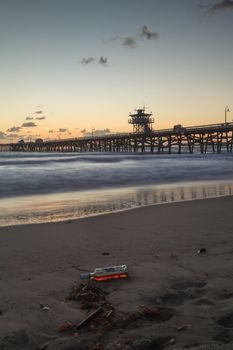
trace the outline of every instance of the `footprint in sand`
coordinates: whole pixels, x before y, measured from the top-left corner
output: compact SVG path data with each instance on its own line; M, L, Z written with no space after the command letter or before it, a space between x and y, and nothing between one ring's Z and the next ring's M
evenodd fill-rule
M165 305L170 305L177 306L182 305L191 300L198 299L206 292L203 288L207 285L203 282L193 282L187 281L189 282L183 282L174 284L171 289L171 292L167 292L155 298L154 301L155 303Z
M233 328L233 312L231 312L217 320L217 323L225 328Z

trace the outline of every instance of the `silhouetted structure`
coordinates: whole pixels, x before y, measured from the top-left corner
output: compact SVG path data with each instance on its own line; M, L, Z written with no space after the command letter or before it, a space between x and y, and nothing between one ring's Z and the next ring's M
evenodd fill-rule
M129 125L130 124L133 124L133 132L136 133L141 133L148 134L152 132L152 123L154 123L154 118L151 118L152 114L153 113L145 113L145 107L138 109L136 109L136 113L132 114L130 112L129 116L132 118L128 120Z
M136 114L130 114L129 124L133 124L133 133L125 133L111 134L99 136L93 135L86 137L67 139L43 141L42 139L36 140L38 142L23 142L22 140L17 143L0 144L0 151L29 152L128 152L175 153L190 152L188 153L198 152L202 153L213 152L221 153L223 151L228 152L232 152L233 146L233 123L215 124L184 127L180 124L176 125L171 129L160 130L154 131L151 124L155 121L151 117L152 113L145 113L145 108L136 110Z

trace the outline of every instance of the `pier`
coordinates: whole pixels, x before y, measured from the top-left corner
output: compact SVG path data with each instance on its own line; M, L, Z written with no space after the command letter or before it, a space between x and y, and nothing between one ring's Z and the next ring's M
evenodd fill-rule
M185 127L178 125L174 126L172 129L152 130L151 124L153 123L153 118L151 118L151 114L145 113L145 109L138 109L135 114L130 114L129 124L133 124L134 129L132 133L119 133L100 136L94 136L56 140L44 141L40 139L36 142L27 142L21 141L17 143L0 144L0 151L27 152L118 152L151 153L179 153L192 153L196 152L201 153L214 152L212 153L232 152L233 142L233 123L228 123L204 125Z

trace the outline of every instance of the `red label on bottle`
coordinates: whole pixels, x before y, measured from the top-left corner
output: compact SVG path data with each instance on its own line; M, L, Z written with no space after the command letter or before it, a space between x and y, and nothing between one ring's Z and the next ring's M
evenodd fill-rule
M127 278L128 276L128 274L126 273L120 273L116 274L108 275L98 276L94 276L90 278L97 280L95 281L102 281L114 279Z

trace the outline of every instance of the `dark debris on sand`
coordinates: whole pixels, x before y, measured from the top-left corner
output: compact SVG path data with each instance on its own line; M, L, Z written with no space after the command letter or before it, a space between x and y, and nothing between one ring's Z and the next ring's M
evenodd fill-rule
M157 297L146 305L139 305L133 310L126 312L121 310L110 301L110 292L111 288L108 287L106 292L106 285L99 287L94 280L87 283L82 283L72 288L66 299L67 302L75 302L81 310L85 310L87 316L75 323L66 322L58 327L58 334L57 338L42 345L38 350L166 350L180 350L186 348L185 339L188 339L190 330L195 325L185 324L176 324L180 306L173 297L156 304ZM206 345L200 345L196 342L196 347L191 347L195 342L195 337L189 343L189 348L193 350L233 350L228 343L232 340L226 333L219 335L219 339L213 339L214 344ZM205 284L196 282L191 284L187 282L174 287L178 293L186 293L189 298L183 298L183 303L199 299L202 294L198 292L205 287ZM229 317L219 319L219 324L225 326L229 326ZM168 322L174 317L173 324ZM192 289L191 294L186 291ZM182 338L184 342L180 342Z
M107 306L106 298L107 292L104 291L93 284L89 282L90 283L86 284L83 283L77 286L74 286L71 290L67 298L65 299L68 301L75 301L80 303L80 308L83 309L92 309L97 307L103 304Z
M129 312L123 312L116 309L108 300L109 294L96 286L95 282L90 282L81 284L72 288L66 300L78 302L80 309L87 310L87 318L76 324L72 324L67 322L59 326L59 331L64 336L58 338L43 345L39 350L70 350L74 349L81 350L140 350L144 350L157 349L164 349L164 344L168 344L172 337L154 337L150 338L141 337L138 339L137 331L134 336L129 337L125 332L129 331L133 331L149 325L165 322L172 318L174 314L172 308L164 307L138 306L137 309Z

